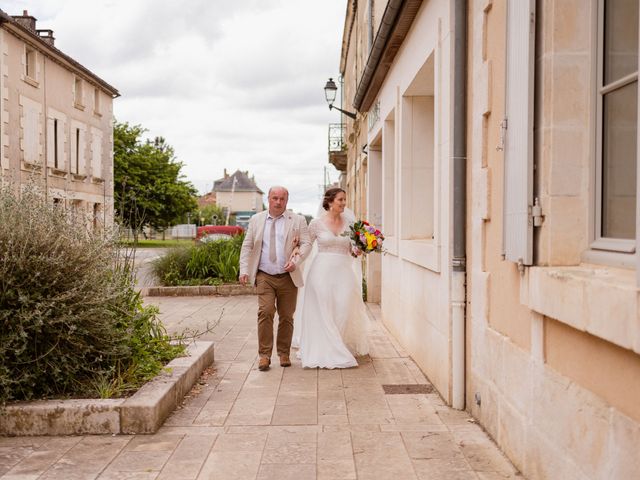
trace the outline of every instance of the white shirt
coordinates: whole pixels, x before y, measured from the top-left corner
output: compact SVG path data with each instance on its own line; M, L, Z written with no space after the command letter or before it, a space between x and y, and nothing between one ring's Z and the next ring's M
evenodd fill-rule
M268 214L266 219L263 237L261 254L258 269L268 274L273 275L285 273L284 267L285 263L284 243L285 227L284 213L275 218ZM277 263L271 262L269 258L271 229L275 226L276 230L276 251Z

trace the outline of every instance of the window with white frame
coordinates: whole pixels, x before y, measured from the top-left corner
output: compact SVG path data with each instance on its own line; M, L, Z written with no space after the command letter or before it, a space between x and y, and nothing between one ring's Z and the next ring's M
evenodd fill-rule
M635 248L636 228L636 204L637 190L636 177L638 157L638 84L639 6L637 0L600 0L599 7L597 90L597 142L595 228L594 248L627 252L633 252Z
M25 44L24 75L28 78L37 81L37 70L36 72L37 64L37 51Z

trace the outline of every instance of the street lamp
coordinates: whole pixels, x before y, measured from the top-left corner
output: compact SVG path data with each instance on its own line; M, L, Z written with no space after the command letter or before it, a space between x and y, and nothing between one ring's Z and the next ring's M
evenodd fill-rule
M356 114L351 112L346 111L338 107L336 107L332 104L335 102L337 90L338 89L335 83L332 78L329 78L324 88L325 93L325 97L330 109L335 109L341 112L350 118L356 120Z

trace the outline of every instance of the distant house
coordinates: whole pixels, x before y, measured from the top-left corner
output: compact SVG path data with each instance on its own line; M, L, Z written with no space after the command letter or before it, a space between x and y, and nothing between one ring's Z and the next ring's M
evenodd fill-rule
M86 214L95 227L113 222L113 101L119 94L115 88L55 47L53 32L36 28L36 19L25 10L22 15L10 16L0 9L0 139L0 182L7 180L17 185L24 184L34 179L44 187L48 198L53 203L65 206L73 211Z
M230 176L225 168L224 173L224 177L215 181L211 192L203 197L214 198L215 204L222 208L226 211L229 210L231 215L235 216L237 225L246 227L251 216L263 210L263 198L264 192L256 185L254 176L250 177L248 171L243 171L237 170Z

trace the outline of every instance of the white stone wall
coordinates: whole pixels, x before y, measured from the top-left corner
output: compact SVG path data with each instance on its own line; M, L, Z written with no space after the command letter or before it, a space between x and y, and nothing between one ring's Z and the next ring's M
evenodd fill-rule
M590 97L589 67L594 3L575 0L538 2L538 41L537 82L538 108L536 156L538 183L545 219L537 240L537 266L519 275L514 264L500 261L503 154L494 148L501 142L499 124L504 113L504 50L505 2L478 0L470 2L469 137L468 310L467 407L529 480L546 479L617 479L640 478L640 422L623 412L623 408L637 415L638 409L627 400L637 398L635 382L609 389L607 398L591 386L599 363L610 362L615 354L623 370L636 371L640 331L638 320L638 294L634 270L617 269L606 265L578 265L588 239L590 186ZM586 349L585 364L565 364L563 374L549 364L549 346L558 324L566 332L560 347L555 339L556 356L576 348ZM495 322L499 314L510 318L506 324ZM503 299L519 299L515 308ZM614 370L607 373L612 379L622 373Z
M388 253L381 258L381 308L384 322L428 377L447 402L451 402L450 236L449 231L452 205L450 201L451 113L451 87L453 75L451 64L452 33L449 3L445 1L430 1L423 3L374 103L379 102L380 115L369 131L369 142L379 149L382 160L375 175L380 177L380 186L369 189L368 196L377 195L381 201L382 227L387 238L385 246ZM377 204L370 199L369 205Z

